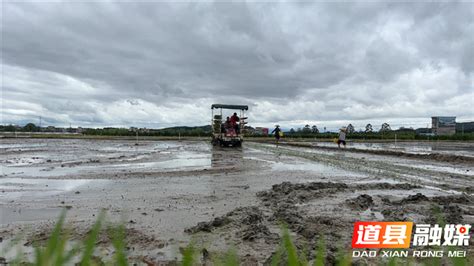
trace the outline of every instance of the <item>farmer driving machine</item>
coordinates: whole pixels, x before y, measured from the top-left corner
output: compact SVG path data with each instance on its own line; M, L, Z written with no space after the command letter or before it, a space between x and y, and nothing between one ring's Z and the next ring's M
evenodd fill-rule
M244 116L246 111L248 110L248 106L244 105L234 105L216 104L211 105L212 119L212 139L211 143L215 146L227 147L230 146L235 147L239 147L242 145L246 122L247 117ZM223 109L234 110L234 116L223 117Z

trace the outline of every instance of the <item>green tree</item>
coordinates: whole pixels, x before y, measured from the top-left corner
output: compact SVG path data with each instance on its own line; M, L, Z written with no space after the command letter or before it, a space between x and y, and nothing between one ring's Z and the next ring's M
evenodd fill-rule
M15 126L10 124L11 125L8 125L4 127L4 131L8 132L12 132L16 131L16 127Z
M371 124L369 124L371 123L367 124L365 129L365 133L372 133L373 132L373 128Z
M391 128L389 124L387 123L383 123L381 127L380 132L386 132L391 131Z
M310 133L311 131L310 125L306 124L308 125L305 125L303 129L303 133Z
M35 132L39 131L39 126L38 128L35 124L31 123L26 124L23 128L23 131L30 132Z
M347 127L347 132L348 134L352 134L356 131L355 130L352 124L349 124Z

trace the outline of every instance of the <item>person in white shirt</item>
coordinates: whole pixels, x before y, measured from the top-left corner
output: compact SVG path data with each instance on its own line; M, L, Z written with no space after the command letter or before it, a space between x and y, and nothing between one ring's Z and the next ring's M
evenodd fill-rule
M339 148L340 148L340 144L342 143L345 149L346 145L346 140L345 142L346 136L346 128L344 127L340 129L339 133L339 137L337 143Z

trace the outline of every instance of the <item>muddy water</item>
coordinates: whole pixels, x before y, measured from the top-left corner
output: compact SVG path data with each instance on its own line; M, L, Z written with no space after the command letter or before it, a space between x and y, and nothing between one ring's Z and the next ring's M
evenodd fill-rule
M137 145L132 141L91 140L3 139L0 148L0 237L7 240L20 233L26 234L26 241L35 234L50 229L61 209L68 208L68 222L77 228L77 237L81 237L86 228L92 224L101 209L106 209L108 219L125 223L130 231L130 255L134 257L147 256L154 260L174 259L178 246L186 243L193 234L185 233L185 229L230 213L239 207L257 206L257 212L270 213L284 219L287 215L275 201L287 202L286 196L275 193L275 198L257 197L258 193L272 189L273 185L288 181L292 184L315 182L334 182L351 185L411 183L419 185L416 189L387 189L386 185L375 186L371 189L363 188L339 190L324 197L316 198L305 189L294 189L294 197L301 200L288 202L290 209L297 211L303 220L318 216L341 218L334 215L342 212L346 220L361 219L370 217L379 219L392 218L401 215L401 210L386 210L392 207L379 204L381 199L394 201L418 193L431 197L454 195L473 191L472 165L419 161L412 159L337 151L331 152L295 147L276 147L272 145L247 142L242 149L213 148L206 142L144 141ZM245 253L262 262L270 255L274 247L271 240L265 245L266 233L249 231L240 227L239 223L231 223L227 226L204 236L203 241L214 242L214 250L230 245L236 245ZM376 203L368 209L348 209L344 201L367 193ZM269 231L278 233L277 223L262 218ZM236 220L249 214L246 208L229 216ZM247 240L238 237L241 228ZM426 214L415 214L407 217L416 218ZM316 225L308 222L308 229Z
M459 155L474 157L474 143L441 142L437 141L425 142L408 142L389 140L388 142L382 143L371 143L349 142L347 147L360 149L375 150L401 151L403 152L421 154L437 153ZM332 147L336 146L336 144L328 142L315 142L315 145L325 147Z
M374 175L379 178L385 179L389 178L401 182L419 182L428 187L436 187L439 189L448 191L455 190L464 191L466 188L471 190L473 185L472 180L473 165L469 163L463 163L432 161L413 159L395 156L388 156L366 153L362 154L355 152L346 151L342 149L328 151L310 148L285 146L279 147L276 151L274 145L264 144L255 144L264 149L271 150L286 154L290 154L297 157L306 158L355 172L362 172Z

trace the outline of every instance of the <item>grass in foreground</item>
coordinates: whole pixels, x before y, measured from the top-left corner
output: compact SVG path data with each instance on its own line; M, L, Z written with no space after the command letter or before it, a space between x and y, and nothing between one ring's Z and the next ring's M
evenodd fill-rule
M113 256L108 259L95 255L98 244L98 240L104 221L104 212L102 212L84 240L78 243L73 243L70 239L70 235L64 224L66 212L63 211L44 246L37 245L31 262L23 257L21 250L17 252L18 257L14 260L9 262L9 265L36 265L40 266L79 265L83 266L88 265L115 265L122 266L129 265L129 260L126 253L126 231L124 225L114 226L107 227L107 232L114 250ZM324 237L320 237L319 243L314 253L314 257L309 260L306 251L298 252L291 238L290 233L286 226L282 226L281 232L282 238L280 243L271 259L271 265L277 265L302 266L310 265L319 266L331 264L343 266L352 264L351 254L345 248L340 248L332 261L328 261L328 250L325 243ZM214 265L218 265L235 266L240 264L237 250L231 248L226 252L211 255L210 262ZM195 245L191 243L182 250L181 261L177 263L184 266L198 265L202 264L200 255ZM457 266L468 265L469 262L467 258L450 258L450 261L443 261L439 259L417 262L416 265L453 265ZM393 258L387 261L380 259L377 264L400 265L414 264L413 259L397 259Z

